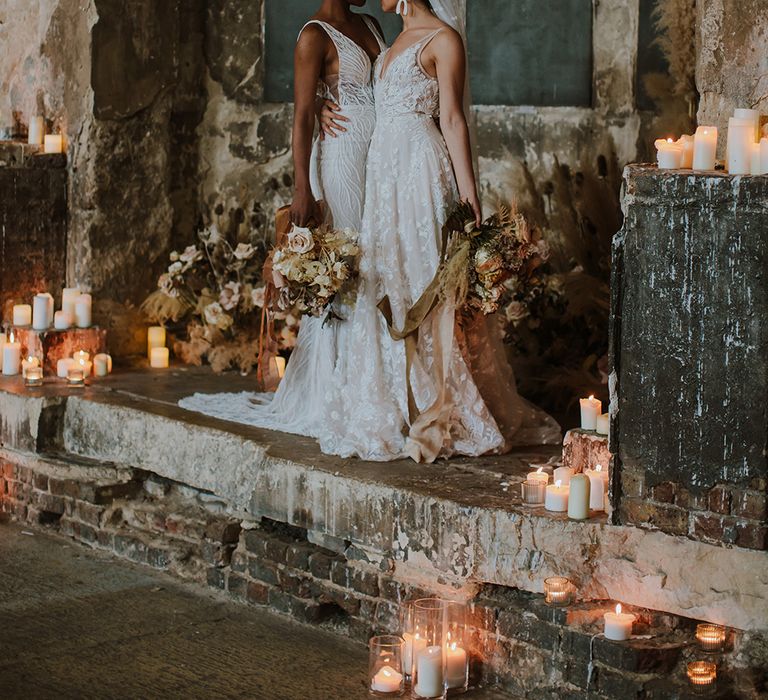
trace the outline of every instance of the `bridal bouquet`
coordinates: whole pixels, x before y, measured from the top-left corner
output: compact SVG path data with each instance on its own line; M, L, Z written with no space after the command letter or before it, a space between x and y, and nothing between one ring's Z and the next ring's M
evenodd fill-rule
M313 229L296 227L288 233L285 241L274 249L271 261L273 282L277 292L272 303L273 310L283 311L294 308L303 313L320 317L356 274L359 250L354 233L349 229L339 230L324 225Z
M528 223L523 215L501 205L498 211L477 227L472 209L465 203L461 203L448 218L445 232L448 238L447 249L442 272L442 292L454 295L459 308L476 309L490 315L498 310L507 292L518 295L531 282L537 269L549 256L549 249L539 230Z

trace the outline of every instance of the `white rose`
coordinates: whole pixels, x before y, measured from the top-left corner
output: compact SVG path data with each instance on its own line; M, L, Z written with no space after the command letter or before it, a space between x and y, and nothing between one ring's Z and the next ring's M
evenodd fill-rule
M183 268L182 262L174 262L169 266L168 271L172 276L181 272Z
M179 257L180 260L185 263L192 263L197 261L202 257L202 253L198 250L196 246L192 245L187 247L184 251Z
M204 316L207 323L220 329L221 330L225 330L231 326L234 320L229 315L225 313L221 305L217 302L214 302L205 307L204 312Z
M237 247L234 252L235 258L239 260L247 260L253 257L255 253L255 249L252 244L239 243Z
M319 275L314 279L313 284L314 284L324 289L329 287L331 284L331 280L329 276L325 275Z
M303 254L311 251L314 247L314 241L312 233L310 229L301 227L295 227L288 235L288 249L298 254Z
M263 308L265 303L265 287L261 287L253 290L251 295L254 306L259 308Z
M219 301L224 310L229 311L237 307L240 300L240 284L236 282L228 282L221 291Z

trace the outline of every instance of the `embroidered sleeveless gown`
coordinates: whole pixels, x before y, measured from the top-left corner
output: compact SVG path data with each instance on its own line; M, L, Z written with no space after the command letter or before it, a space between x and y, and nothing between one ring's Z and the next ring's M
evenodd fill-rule
M346 351L345 337L348 330L343 322L324 324L322 319L306 317L302 321L297 343L287 367L285 376L274 394L239 393L215 394L196 394L179 402L180 407L219 418L264 428L318 438L328 420L329 389L338 355ZM345 124L346 131L334 138L318 139L314 143L310 168L313 196L326 202L331 222L338 228L361 229L364 201L366 160L376 118L373 95L371 58L359 45L328 23L314 20L308 23L321 26L335 44L339 59L339 75L329 76L319 86L321 95L337 102L351 122ZM362 16L382 51L385 45L374 24L367 16Z

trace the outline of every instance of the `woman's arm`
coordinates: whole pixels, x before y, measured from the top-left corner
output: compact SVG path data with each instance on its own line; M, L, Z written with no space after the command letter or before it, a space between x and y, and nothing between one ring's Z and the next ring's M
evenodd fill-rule
M295 49L294 112L292 139L293 158L295 173L295 191L291 211L291 220L296 226L307 226L313 218L318 224L320 219L319 208L311 192L309 170L316 114L316 100L317 86L322 74L327 48L327 36L320 27L310 25L303 31Z
M468 202L472 207L475 213L477 224L481 222L482 216L473 166L468 126L464 109L464 95L466 71L466 56L463 42L459 34L452 30L444 30L430 43L440 90L440 126L451 157L461 199Z

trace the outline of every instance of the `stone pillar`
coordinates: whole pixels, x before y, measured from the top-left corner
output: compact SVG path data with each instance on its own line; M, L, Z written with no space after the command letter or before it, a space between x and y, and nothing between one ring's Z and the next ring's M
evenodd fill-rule
M696 83L701 96L698 118L699 124L717 125L724 137L720 139L720 156L724 155L726 142L724 134L735 107L746 107L758 109L768 113L768 14L764 0L697 0L698 23L698 57L696 69Z
M767 550L766 495L768 427L765 408L768 397L768 246L768 177L693 176L631 165L625 172L625 228L615 237L612 300L612 450L615 460L615 503L619 521L715 543Z

